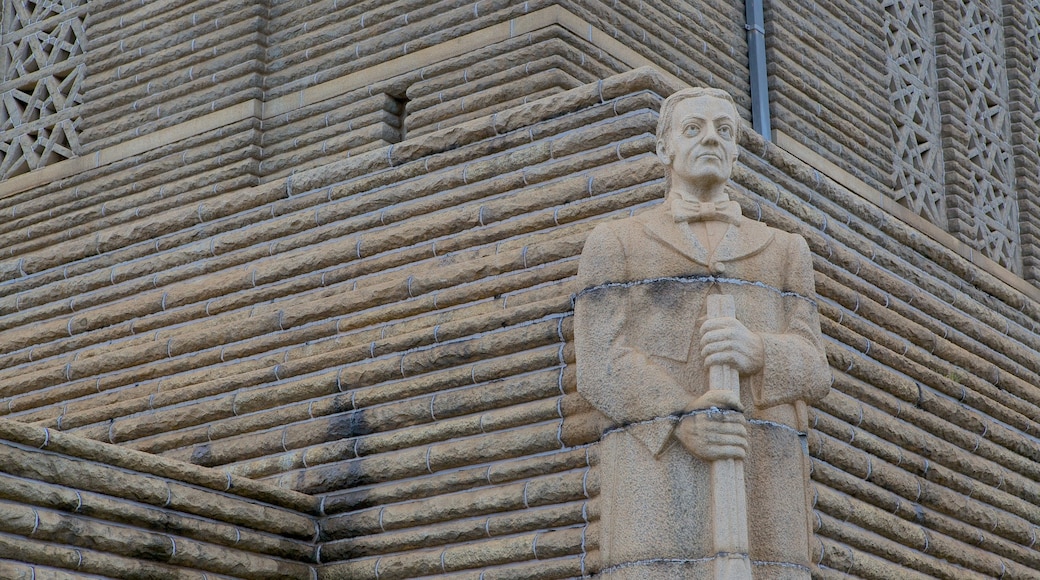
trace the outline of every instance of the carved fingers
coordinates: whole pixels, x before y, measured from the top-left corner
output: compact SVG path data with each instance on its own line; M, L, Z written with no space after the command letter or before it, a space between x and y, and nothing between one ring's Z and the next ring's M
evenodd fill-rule
M739 394L735 391L719 389L710 389L692 402L686 410L688 411L701 410L705 410L713 408L724 410L730 410L743 411L743 406L739 398Z
M765 351L762 338L752 332L737 319L730 317L708 318L701 326L701 353L706 367L717 365L733 365L741 375L756 374L764 367Z
M697 413L683 417L676 430L676 436L681 443L692 455L706 461L712 461L724 459L745 459L748 446L745 416L738 412L711 411L704 413Z

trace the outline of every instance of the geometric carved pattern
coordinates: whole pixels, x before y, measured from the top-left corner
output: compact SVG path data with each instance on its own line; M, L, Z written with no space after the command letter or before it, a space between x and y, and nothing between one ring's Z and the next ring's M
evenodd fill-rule
M935 37L931 0L883 0L882 5L886 15L887 49L887 67L895 142L893 165L894 173L894 185L893 192L895 200L944 230L947 225L947 213L943 183L943 160L941 138L941 117L937 91L938 87L934 41Z
M1040 0L1031 0L1026 2L1025 15L1026 45L1030 50L1031 62L1029 66L1029 82L1027 86L1033 89L1030 93L1032 101L1029 108L1033 113L1033 125L1040 128Z
M3 43L0 47L3 77L0 81L0 180L39 168L51 163L74 157L79 149L77 130L83 80L85 73L84 53L86 42L83 21L86 5L82 0L3 0Z
M967 150L970 185L973 189L972 222L967 230L962 232L968 243L992 259L1015 272L1020 270L1021 258L1018 203L1014 188L1015 181L1008 96L1008 77L1003 62L1004 42L1000 17L1000 6L969 0L959 2L963 50L961 57L965 73L963 81L966 93Z
M1021 234L1022 276L1040 287L1040 89L1040 0L1017 0L1004 3L1002 18L1004 26L1008 78L1010 91L1011 121L1016 181L1015 189L1019 205Z

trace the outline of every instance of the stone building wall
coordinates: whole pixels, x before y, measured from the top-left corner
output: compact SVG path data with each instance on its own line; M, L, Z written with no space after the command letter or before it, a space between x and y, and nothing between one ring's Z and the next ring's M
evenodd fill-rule
M176 462L4 419L0 421L0 450L3 466L0 484L0 576L6 579L115 577L119 578L192 579L245 577L258 579L310 578L313 572L319 503L310 496L268 486L213 470Z
M682 2L349 2L97 1L82 8L87 38L78 149L66 160L0 181L0 414L33 430L114 454L93 461L120 466L125 488L136 481L118 454L142 450L179 473L215 469L265 490L295 492L318 506L290 506L321 526L318 540L293 535L295 557L266 552L255 572L222 570L124 547L110 550L121 558L212 573L255 578L273 561L322 578L565 578L597 571L597 443L604 421L576 395L571 320L577 258L594 225L657 204L665 192L652 138L662 98L685 84L712 84L733 92L744 116L751 116L742 10ZM924 1L876 8L860 3L766 6L774 142L746 134L732 194L748 216L805 236L811 247L834 390L812 413L809 440L815 495L814 577L1038 578L1040 366L1040 291L1033 285L1036 119L1037 8L1025 1L986 7L1007 48L996 64L1007 88L977 102L952 95L956 73L949 47L972 5L933 7ZM1018 262L1008 262L950 223L971 223L971 180L1017 203ZM88 570L35 556L51 541L19 527L0 533L0 567L80 576L136 577L121 564ZM0 513L14 521L35 510L76 518L75 510L16 494L22 473L9 473ZM986 135L1011 171L988 171L956 137L970 130ZM990 103L1007 118L1003 134L964 115L968 102ZM911 63L898 46L911 46L921 58ZM896 107L896 94L920 99ZM19 454L34 444L14 438Z
M84 29L85 3L75 0L67 0L60 2L3 2L0 6L0 88L0 130L4 135L0 145L3 160L0 164L0 176L6 178L21 174L73 157L81 152L78 129L85 71L86 34Z

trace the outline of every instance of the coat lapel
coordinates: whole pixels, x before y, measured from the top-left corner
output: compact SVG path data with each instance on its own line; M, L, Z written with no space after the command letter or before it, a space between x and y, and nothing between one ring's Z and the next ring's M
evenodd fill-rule
M752 255L759 252L773 240L774 233L762 223L745 218L741 220L739 227L731 225L716 249L712 259L716 261L727 262L738 260Z
M689 259L699 264L707 266L708 262L707 250L695 239L688 239L682 235L671 214L663 205L639 216L643 224L644 230L649 237L660 242Z
M639 216L647 235L669 247L678 253L701 265L708 266L709 260L727 262L741 259L759 252L773 240L774 233L762 223L744 218L739 225L730 225L712 256L708 255L707 249L693 236L689 238L683 236L666 206L662 205Z

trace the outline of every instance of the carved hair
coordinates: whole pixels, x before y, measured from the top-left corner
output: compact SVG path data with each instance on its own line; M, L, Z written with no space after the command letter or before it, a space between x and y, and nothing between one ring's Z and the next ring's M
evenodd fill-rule
M703 96L719 98L728 102L732 106L734 120L738 122L734 123L734 138L739 143L740 131L740 116L736 103L730 94L722 89L703 87L695 87L680 90L674 93L666 99L662 105L656 132L656 136L659 141L664 139L666 130L670 126L677 105L684 100Z

